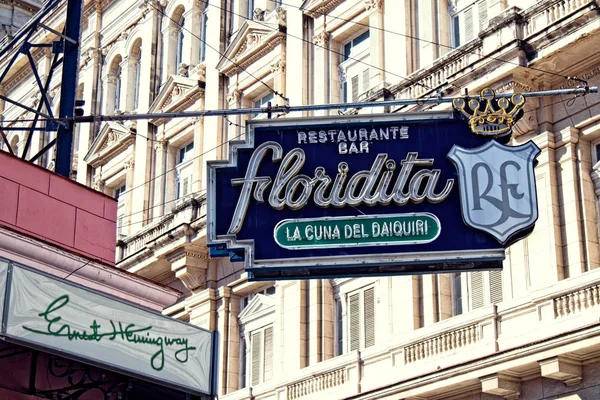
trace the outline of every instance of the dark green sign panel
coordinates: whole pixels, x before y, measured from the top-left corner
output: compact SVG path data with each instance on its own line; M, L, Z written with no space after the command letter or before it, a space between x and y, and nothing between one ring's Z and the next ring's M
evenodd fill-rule
M284 220L277 224L274 231L275 242L283 248L290 249L328 248L364 246L376 246L429 243L439 236L441 229L440 222L436 216L430 213L403 213L405 214L351 216L347 217L332 217Z

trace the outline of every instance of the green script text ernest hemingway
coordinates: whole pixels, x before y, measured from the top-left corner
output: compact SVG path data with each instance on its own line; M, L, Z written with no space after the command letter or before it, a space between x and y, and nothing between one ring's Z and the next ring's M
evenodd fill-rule
M37 314L48 322L45 331L37 330L23 326L24 329L31 332L50 336L61 337L65 337L69 340L94 341L98 342L105 338L112 341L118 338L129 343L154 345L159 348L151 358L150 363L153 369L159 371L164 368L164 347L173 345L182 346L182 348L176 351L174 355L175 359L182 364L188 361L189 352L197 348L188 345L188 338L161 336L150 336L151 326L139 328L134 324L129 324L124 326L122 322L116 323L110 320L112 330L104 333L99 332L101 327L94 318L91 326L91 332L83 331L77 331L67 324L60 324L62 317L58 316L49 315L66 306L69 302L69 295L63 295L52 301L44 312ZM145 331L145 335L141 334Z

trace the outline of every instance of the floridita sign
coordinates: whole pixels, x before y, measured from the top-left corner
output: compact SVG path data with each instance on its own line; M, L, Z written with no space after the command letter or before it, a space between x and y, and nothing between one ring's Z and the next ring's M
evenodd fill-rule
M537 218L537 207L533 169L539 149L531 142L517 147L508 147L487 136L473 134L466 123L446 113L394 114L250 122L246 128L246 140L232 143L228 161L209 163L209 185L208 242L213 256L226 255L235 260L243 260L252 279L269 279L409 273L500 268L506 246L531 230Z

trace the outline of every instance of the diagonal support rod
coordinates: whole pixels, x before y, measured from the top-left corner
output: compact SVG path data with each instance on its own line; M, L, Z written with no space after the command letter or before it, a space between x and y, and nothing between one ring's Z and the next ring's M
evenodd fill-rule
M30 52L28 48L26 51L26 55L28 59L30 64L36 81L41 93L42 100L46 107L47 111L51 118L53 119L52 108L48 99L46 89L45 91L45 86L42 82L40 77L37 71L37 68ZM37 112L40 113L39 109Z
M77 44L77 41L76 41L65 35L42 23L41 22L37 24L39 26L63 39L68 41L72 43L73 44Z
M43 92L47 93L49 88L50 83L52 80L54 72L58 66L62 63L62 59L58 61L58 53L55 53L47 79L44 87ZM39 115L35 114L32 125L29 133L27 139L21 158L25 159L25 157L29 149L31 142L32 137L37 124L38 123ZM37 111L40 112L43 106L43 102L40 102L37 107Z

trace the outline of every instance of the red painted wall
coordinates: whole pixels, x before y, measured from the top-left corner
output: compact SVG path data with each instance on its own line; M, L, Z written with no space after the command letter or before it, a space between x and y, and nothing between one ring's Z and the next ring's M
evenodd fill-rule
M111 265L115 265L116 226L117 202L112 198L33 164L24 161L0 150L0 225L48 242L71 252Z

